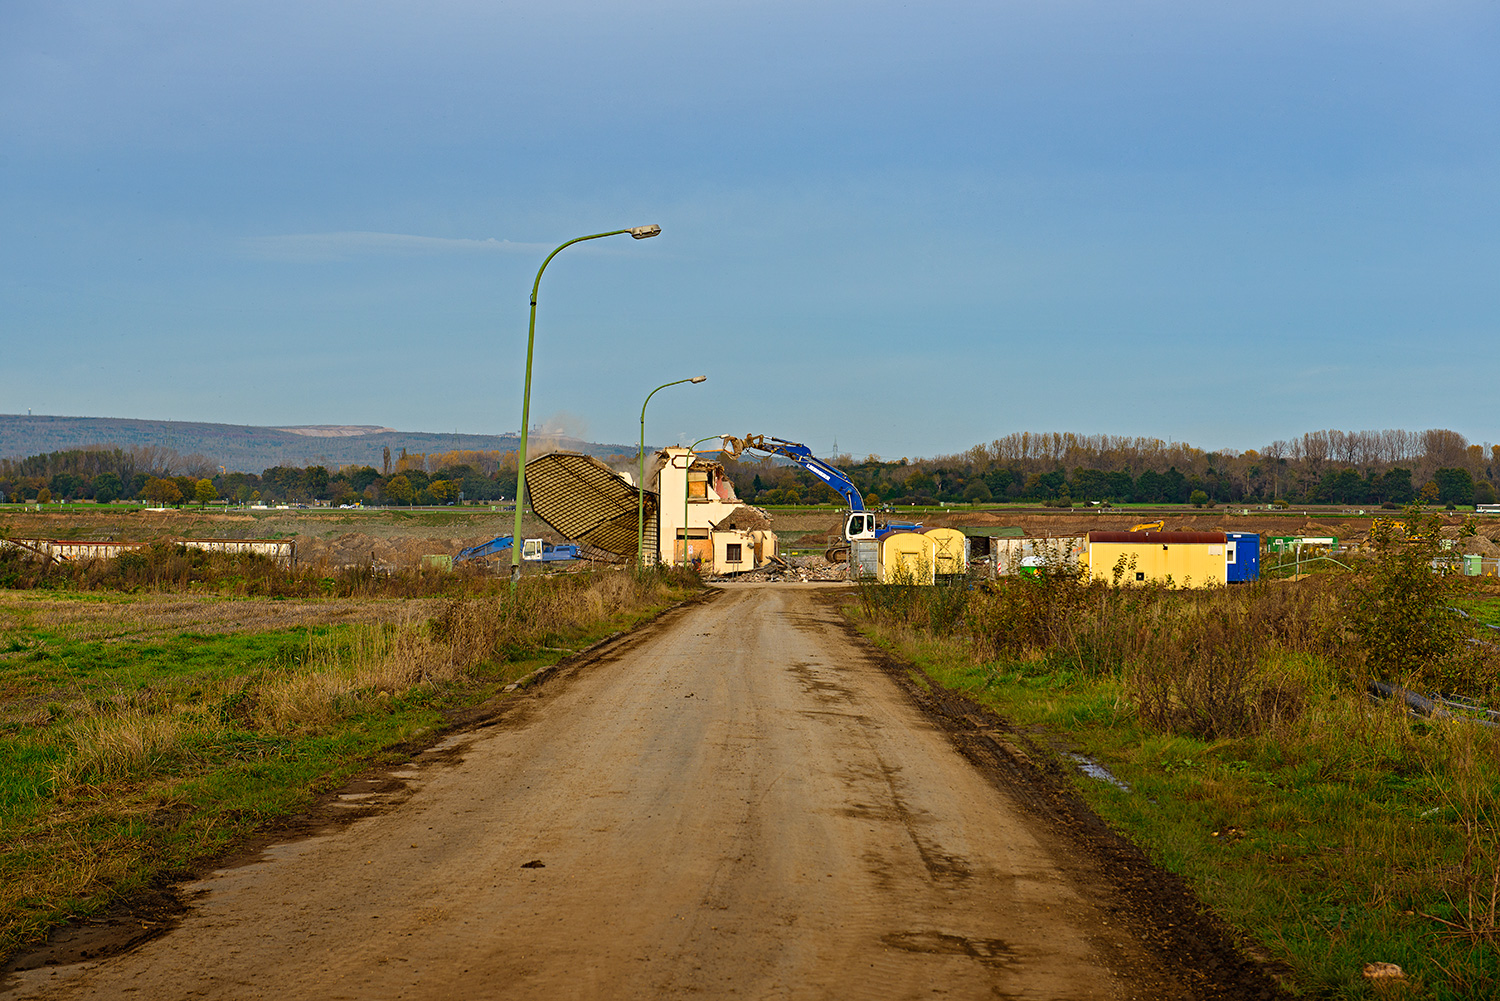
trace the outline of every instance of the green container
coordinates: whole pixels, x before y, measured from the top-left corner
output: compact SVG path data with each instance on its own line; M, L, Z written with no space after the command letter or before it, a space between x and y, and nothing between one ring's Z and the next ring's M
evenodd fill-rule
M1481 555L1463 555L1463 574L1466 576L1482 576L1482 571L1483 559Z

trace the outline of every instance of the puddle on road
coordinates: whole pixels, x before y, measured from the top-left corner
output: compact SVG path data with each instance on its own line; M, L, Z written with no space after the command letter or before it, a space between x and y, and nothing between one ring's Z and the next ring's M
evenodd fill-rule
M1009 965L1014 962L1014 950L1008 942L998 939L976 938L933 930L891 933L882 937L882 942L888 947L911 953L934 955L965 956L978 960L987 965Z
M1075 763L1081 772L1091 778L1109 783L1126 792L1131 792L1130 787L1106 768L1087 756L1071 752L1063 752L1062 756Z

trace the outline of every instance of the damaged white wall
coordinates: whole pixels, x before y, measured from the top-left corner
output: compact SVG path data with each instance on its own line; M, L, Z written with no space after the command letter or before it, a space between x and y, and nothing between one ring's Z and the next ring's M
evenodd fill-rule
M685 560L698 560L702 569L720 573L752 570L778 554L778 543L765 512L743 504L735 494L733 483L720 463L696 457L687 447L670 447L656 453L647 470L648 489L656 490L660 505L657 559L677 564Z

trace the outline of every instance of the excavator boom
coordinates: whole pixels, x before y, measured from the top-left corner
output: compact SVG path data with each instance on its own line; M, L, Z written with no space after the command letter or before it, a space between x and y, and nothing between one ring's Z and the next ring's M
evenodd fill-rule
M782 456L797 463L822 480L844 497L852 512L861 512L865 510L861 493L851 480L842 471L815 457L806 445L763 435L748 435L743 438L724 436L724 450L730 458L737 458L744 450L749 449Z

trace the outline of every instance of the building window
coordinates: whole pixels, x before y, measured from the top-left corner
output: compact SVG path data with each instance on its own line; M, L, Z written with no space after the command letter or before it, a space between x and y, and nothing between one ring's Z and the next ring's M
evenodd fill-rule
M742 549L742 544L736 543L726 544L726 563L738 563L743 562Z

